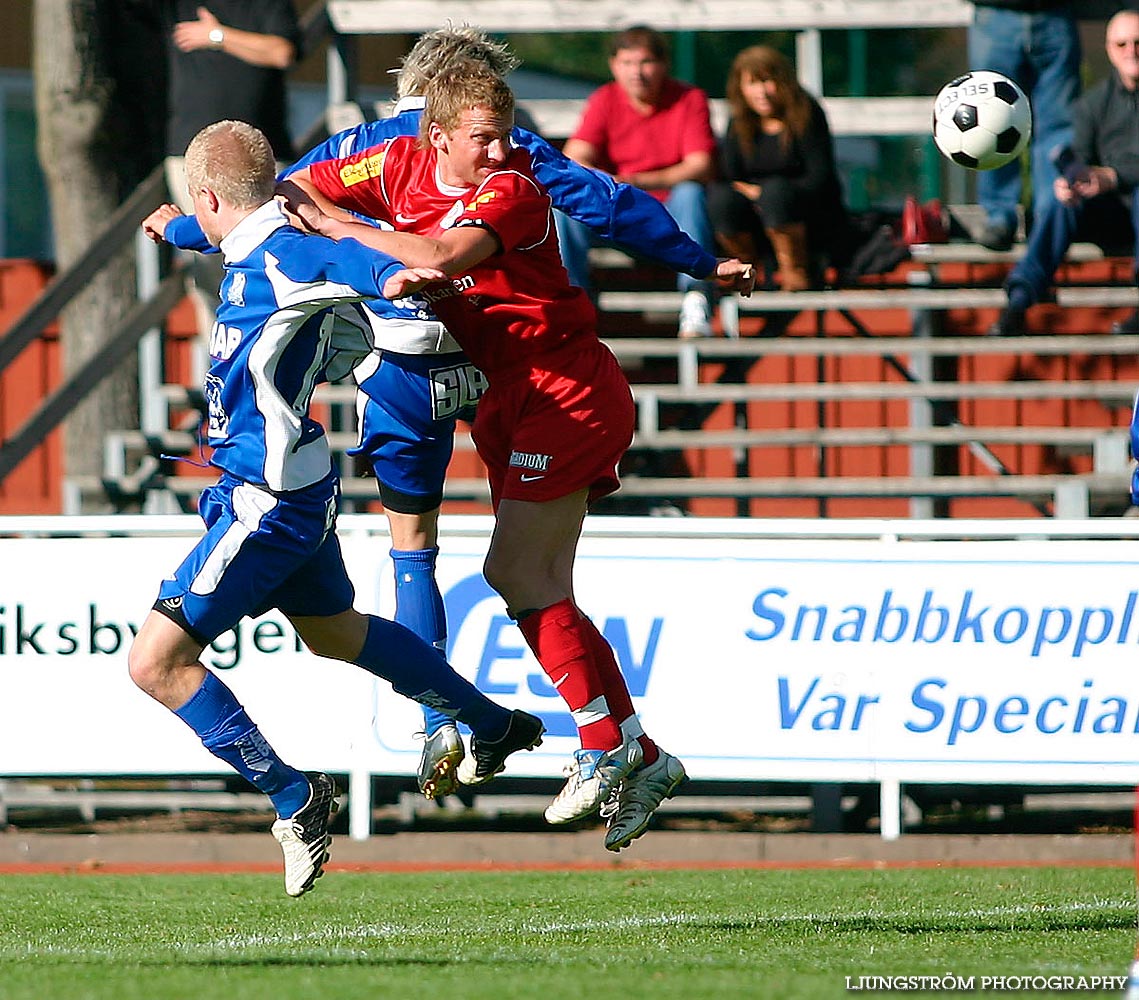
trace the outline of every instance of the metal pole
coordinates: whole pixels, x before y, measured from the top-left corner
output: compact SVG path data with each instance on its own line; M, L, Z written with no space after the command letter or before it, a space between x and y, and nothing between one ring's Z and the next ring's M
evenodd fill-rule
M164 378L164 369L162 353L162 335L158 326L148 328L139 341L138 351L140 402L140 428L146 435L154 435L166 429L166 409L159 390ZM147 301L154 296L160 283L159 247L148 239L140 229L135 236L136 256L136 287L139 301Z

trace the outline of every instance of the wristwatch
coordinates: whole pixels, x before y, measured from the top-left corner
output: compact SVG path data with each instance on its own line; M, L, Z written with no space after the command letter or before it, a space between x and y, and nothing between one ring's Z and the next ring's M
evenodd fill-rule
M219 27L215 27L208 32L208 38L212 48L217 49L221 49L224 43L225 33L223 29Z

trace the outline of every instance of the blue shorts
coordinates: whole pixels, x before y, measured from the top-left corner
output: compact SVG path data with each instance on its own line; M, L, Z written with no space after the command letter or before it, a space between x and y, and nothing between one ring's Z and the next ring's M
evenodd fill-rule
M359 384L366 398L361 419L360 443L349 454L365 456L371 463L385 508L402 513L423 513L437 508L442 502L445 474L452 455L456 419L473 419L474 408L487 386L485 376L460 353L433 355L411 355L383 352L377 370Z
M224 473L219 482L203 490L198 507L208 530L174 573L162 582L154 609L168 617L204 646L246 617L256 617L275 607L288 616L331 616L348 610L354 602L354 588L346 573L334 525L339 482L334 475L309 488L276 495Z

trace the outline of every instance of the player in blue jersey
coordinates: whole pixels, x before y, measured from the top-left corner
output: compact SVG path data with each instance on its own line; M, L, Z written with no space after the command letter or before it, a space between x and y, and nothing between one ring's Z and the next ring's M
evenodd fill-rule
M208 531L160 588L158 598L132 645L128 663L133 682L188 723L209 750L270 797L279 817L272 829L284 852L286 893L296 897L311 889L326 860L336 787L326 774L293 769L274 752L227 686L199 660L204 647L245 617L280 608L313 653L353 663L390 682L397 691L471 727L476 784L501 771L510 752L539 745L544 728L538 717L496 705L451 669L444 658L403 625L353 610L354 590L345 570L335 530L338 484L324 429L308 415L312 394L344 348L333 310L379 296L402 298L441 276L439 270L404 268L399 261L350 241L335 242L303 234L290 225L274 195L274 155L262 132L245 123L226 121L203 128L186 150L186 175L197 219L208 240L222 250L225 271L206 380L211 461L222 473L219 482L202 493L199 508ZM159 241L181 211L167 204L143 221L143 231Z
M447 646L446 616L434 571L438 552L438 520L446 468L451 458L456 419L470 415L487 382L467 360L447 330L436 318L382 300L367 304L379 352L355 373L366 398L356 453L367 457L373 468L390 525L396 584L396 618L443 652ZM510 140L529 152L534 175L549 192L555 208L588 226L599 238L698 278L713 277L746 294L755 280L751 266L734 259L719 261L683 233L660 203L644 191L572 162L536 133L515 126ZM502 77L519 65L508 49L476 28L460 25L422 34L403 62L396 81L398 100L393 116L342 131L304 155L284 176L319 162L348 156L398 135L418 135L426 85L435 75L460 63L478 62ZM419 788L431 799L453 792L464 748L454 721L425 708L425 743L418 770ZM190 218L171 237L175 245L203 249Z

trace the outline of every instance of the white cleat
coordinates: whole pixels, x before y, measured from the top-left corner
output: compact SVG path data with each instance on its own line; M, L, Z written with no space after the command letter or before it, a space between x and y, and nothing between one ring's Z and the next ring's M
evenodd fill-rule
M605 846L607 850L618 852L645 832L654 813L665 799L671 797L687 777L682 761L660 749L658 760L634 771L626 777L614 796L605 805L601 813L607 820Z
M284 859L285 892L290 896L298 897L313 888L314 883L323 873L323 865L328 860L331 837L328 833L331 817L338 807L335 784L327 774L316 772L304 772L310 783L310 795L307 804L290 818L280 818L272 824L272 833L282 848Z
M635 738L608 752L582 749L574 752L574 761L562 770L567 779L565 785L545 811L545 819L552 824L566 823L592 815L613 794L626 776L633 772L643 759L643 750Z
M546 729L540 718L520 710L511 711L506 733L497 740L489 742L472 733L470 751L460 762L457 772L459 782L466 785L482 784L504 770L507 756L522 749L532 750L541 744Z

